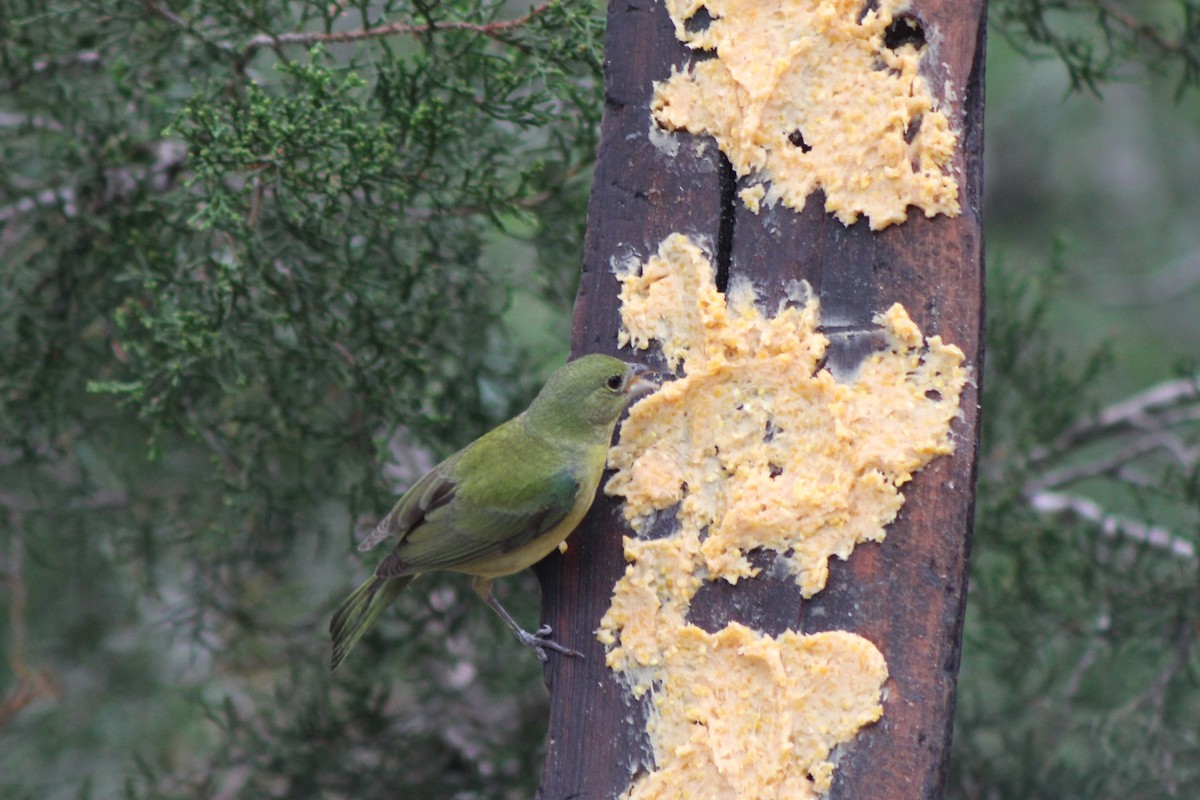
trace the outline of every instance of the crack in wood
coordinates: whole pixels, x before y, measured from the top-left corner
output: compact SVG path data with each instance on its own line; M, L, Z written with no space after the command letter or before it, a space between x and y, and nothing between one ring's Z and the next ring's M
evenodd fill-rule
M727 292L731 268L736 211L737 176L731 163L724 153L719 153L720 220L719 224L715 258L715 284L718 291L722 293Z

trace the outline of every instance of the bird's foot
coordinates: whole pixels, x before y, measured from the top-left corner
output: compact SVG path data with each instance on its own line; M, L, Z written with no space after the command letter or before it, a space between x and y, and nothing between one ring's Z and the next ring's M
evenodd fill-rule
M536 632L532 633L518 629L517 635L521 643L533 649L540 661L544 663L548 660L547 649L569 656L582 657L582 653L566 647L551 639L552 629L547 625L542 625Z

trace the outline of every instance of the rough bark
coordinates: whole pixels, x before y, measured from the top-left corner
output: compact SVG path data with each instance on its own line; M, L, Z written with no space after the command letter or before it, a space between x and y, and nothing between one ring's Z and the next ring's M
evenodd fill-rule
M805 279L818 291L831 340L830 358L856 361L870 346L871 316L898 300L926 335L938 334L963 349L977 383L981 366L982 272L981 212L984 0L924 0L914 13L938 31L938 74L927 76L936 88L950 81L954 95L941 99L959 133L960 216L927 219L916 210L905 223L872 233L864 220L848 228L823 210L823 198L813 194L801 214L779 206L754 215L737 202L735 176L710 137L696 137L672 159L649 142L651 85L698 56L677 42L664 6L653 0L626 0L609 4L605 116L591 205L583 276L574 314L573 353L617 352L618 307L614 260L651 254L672 231L706 237L718 260L719 282L743 273L768 294L780 297L790 279ZM739 620L762 632L848 630L867 637L886 655L890 672L882 721L863 730L844 751L829 796L832 800L911 800L941 797L951 732L966 586L978 420L978 385L973 382L961 397L961 417L954 425L956 452L925 467L903 491L908 499L883 544L861 544L847 561L832 560L827 588L806 602L788 576L706 586L696 597L691 617L707 628ZM605 666L603 648L593 637L625 566L618 501L601 495L565 555L550 557L540 567L544 615L559 640L584 651L585 659L551 658L545 671L552 702L548 753L539 796L545 800L618 798L636 769L652 766L644 735L644 713Z

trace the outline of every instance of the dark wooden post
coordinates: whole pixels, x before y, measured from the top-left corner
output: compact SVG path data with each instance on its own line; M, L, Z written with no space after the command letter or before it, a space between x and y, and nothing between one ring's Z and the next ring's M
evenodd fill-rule
M678 231L707 236L719 256L719 278L747 274L774 303L790 279L806 279L818 291L825 316L839 320L839 329L825 329L832 341L830 359L856 360L873 315L898 300L926 335L938 334L964 351L975 381L961 395L961 417L953 427L957 451L926 466L904 490L907 500L883 543L859 545L847 562L832 560L827 588L805 602L789 577L710 586L692 614L738 619L762 632L848 630L872 640L887 658L890 675L882 720L860 731L841 758L829 796L835 800L912 800L941 797L951 731L965 593L976 452L982 297L981 219L984 0L920 0L909 13L937 35L937 56L927 76L960 138L956 159L961 215L929 219L913 210L907 222L873 233L864 220L847 227L825 211L819 191L800 213L778 206L753 215L737 201L735 175L711 138L700 135L670 158L650 142L652 84L699 56L678 42L665 7L655 0L625 0L609 4L605 116L590 211L583 277L574 314L573 353L615 353L619 321L614 259L652 254L666 235ZM544 800L617 798L627 788L633 771L652 765L644 734L644 712L605 666L603 647L593 637L625 566L619 501L601 495L564 556L554 555L540 566L545 618L559 639L585 652L585 659L551 658L545 671L552 702L548 750L539 796ZM736 606L749 612L731 611L735 594L754 597Z

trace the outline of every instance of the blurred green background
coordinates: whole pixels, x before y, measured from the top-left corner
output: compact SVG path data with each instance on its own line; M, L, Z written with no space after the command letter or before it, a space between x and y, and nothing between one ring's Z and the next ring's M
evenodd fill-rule
M7 798L524 798L536 791L547 703L538 665L455 577L428 576L333 681L327 673L326 615L365 570L352 544L414 474L519 409L566 354L600 109L602 7L578 0L537 7L473 0L446 2L19 2L0 0L0 619L0 796ZM993 1L987 69L985 220L989 275L989 331L981 470L971 588L948 797L970 800L1200 797L1197 517L1196 354L1200 273L1200 8L1194 0L1142 3ZM272 44L262 32L353 30L409 20L414 31L346 43ZM499 583L500 598L524 621L537 618L536 583L528 573Z

